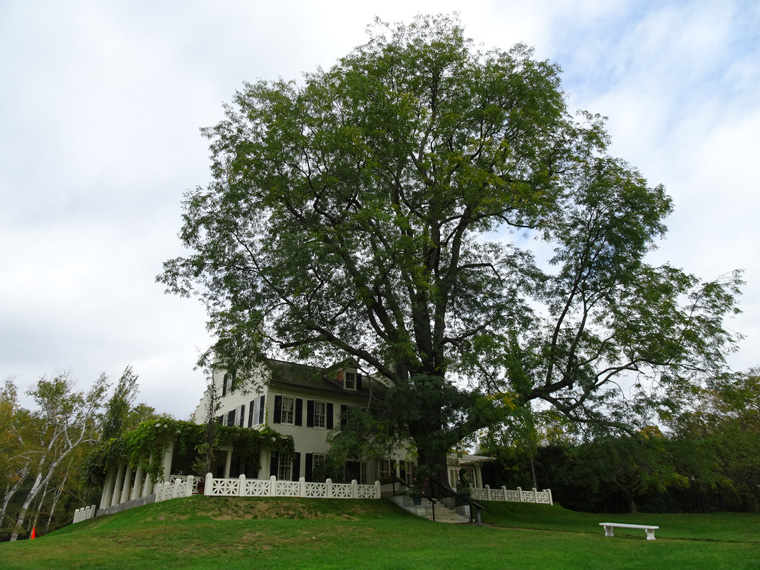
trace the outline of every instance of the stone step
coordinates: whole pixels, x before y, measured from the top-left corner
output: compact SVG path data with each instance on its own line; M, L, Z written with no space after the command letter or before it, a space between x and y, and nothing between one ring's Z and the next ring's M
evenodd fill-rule
M432 520L432 505L430 501L423 498L421 504L416 507L412 506L410 497L402 496L387 497L402 508L416 515ZM435 506L435 522L454 524L470 523L469 517L461 516L454 511L448 508L442 502L437 502Z
M469 518L460 515L454 511L448 508L441 503L437 503L435 506L435 522L454 524L469 523ZM425 507L425 517L429 520L433 520L433 506L429 500L423 499L422 505Z

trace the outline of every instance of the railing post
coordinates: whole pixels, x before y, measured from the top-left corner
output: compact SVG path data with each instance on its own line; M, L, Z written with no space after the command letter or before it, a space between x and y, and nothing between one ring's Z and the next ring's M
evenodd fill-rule
M382 495L382 488L381 484L379 480L376 480L374 486L375 484L375 493L374 498L376 499L380 499Z
M546 492L548 493L549 503L549 504L553 506L553 499L551 489L547 489Z
M534 488L532 489L533 493L533 502L537 504L538 502L538 496L536 488Z
M205 477L204 492L204 496L211 496L213 487L213 476L211 472L208 472Z
M490 485L485 485L486 494L487 500L491 501L491 492Z
M352 489L352 498L356 499L357 497L358 499L358 486L357 479L356 481L355 479L351 481Z
M306 497L306 485L305 478L303 477L299 477L299 497Z
M240 474L239 477L239 481L238 496L243 497L245 496L246 478L245 474Z
M501 489L502 496L501 501L507 502L507 490L505 486L502 486Z
M190 497L191 495L192 497L195 478L193 475L188 475L186 482L186 486L185 497Z
M521 487L518 486L517 489L519 501L517 502L522 502L522 491Z
M330 478L327 478L325 482L326 484L326 494L327 498L333 498L332 481Z
M276 496L276 477L277 476L274 475L270 476L270 483L269 496L273 496L272 497Z

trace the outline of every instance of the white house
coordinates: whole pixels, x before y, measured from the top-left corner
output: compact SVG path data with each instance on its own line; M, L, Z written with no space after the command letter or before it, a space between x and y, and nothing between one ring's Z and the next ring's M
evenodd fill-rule
M216 420L224 425L256 429L266 425L278 432L293 437L295 457L283 457L267 450L261 450L259 473L244 473L249 478L266 479L273 475L279 480L297 480L303 476L307 482L324 478L323 469L329 446L327 439L328 432L339 426L347 411L353 407L366 407L383 400L389 386L377 378L365 374L350 360L325 369L275 360L269 360L255 377L242 388L233 389L233 376L222 372L216 373L213 379L217 403L214 413ZM354 479L360 484L370 484L377 481L388 485L393 475L410 479L416 463L408 449L398 449L390 457L374 462L355 461L346 463L346 481ZM483 488L480 466L486 457L451 454L449 458L449 483L456 488L459 469L465 469L472 488ZM232 450L226 456L221 453L213 470L216 477L238 476L232 461ZM206 421L211 398L210 389L204 394L194 414L194 419L198 424Z
M259 430L266 426L283 436L293 436L295 456L276 454L277 445L261 446L257 462L237 448L234 441L221 442L211 468L213 477L230 480L243 476L255 480L298 481L314 482L323 481L325 460L330 447L327 441L328 432L340 426L350 408L371 406L383 399L389 387L377 378L364 375L354 362L348 361L325 369L270 359L243 388L235 387L231 376L222 372L214 374L213 389L207 389L194 413L195 424L202 424L207 421L212 391L216 393L213 415L222 425ZM113 456L106 468L106 475L98 514L113 512L152 501L156 482L140 463L133 472L128 456ZM376 461L347 461L343 479L347 483L355 480L358 485L372 485L379 480L383 494L392 494L392 474L410 483L415 466L412 448L397 449L389 457ZM177 444L182 422L160 420L150 427L156 430L161 448L150 452L150 462L161 464L164 482L183 480L192 474L196 451ZM478 456L449 454L449 484L455 488L463 469L473 489L483 489L480 466L487 458Z

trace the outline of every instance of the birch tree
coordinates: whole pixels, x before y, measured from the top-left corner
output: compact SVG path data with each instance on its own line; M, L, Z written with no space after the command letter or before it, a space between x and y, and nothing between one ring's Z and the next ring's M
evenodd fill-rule
M27 468L32 479L31 486L19 510L14 528L9 539L14 542L23 528L30 507L73 451L83 444L99 440L100 428L97 422L109 384L105 375L101 375L87 392L77 391L68 373L61 373L50 379L43 376L29 393L39 408L30 415L34 422L34 442L24 442L24 448L28 458Z

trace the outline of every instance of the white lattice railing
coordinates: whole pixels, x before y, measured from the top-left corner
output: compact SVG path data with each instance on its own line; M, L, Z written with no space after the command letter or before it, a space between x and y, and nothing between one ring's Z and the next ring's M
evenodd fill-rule
M83 521L94 517L97 509L95 504L91 506L81 508L75 510L74 516L73 523L78 523Z
M176 478L169 482L160 482L155 485L154 490L156 497L155 501L160 502L172 499L191 496L198 488L198 480L191 475L184 478Z
M553 505L551 490L538 491L534 488L529 491L524 491L519 487L515 490L509 490L504 487L497 489L492 489L487 485L481 489L472 489L471 497L475 500L511 502L522 502Z
M381 486L378 481L373 485L359 485L355 480L348 484L341 484L333 483L329 478L325 483L307 482L303 477L296 481L278 481L274 475L267 480L248 479L243 475L233 479L226 479L214 478L209 472L205 480L204 494L208 496L257 496L318 498L377 499L381 498Z

